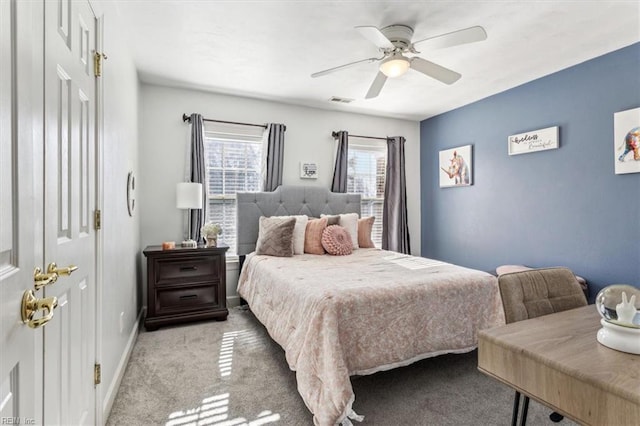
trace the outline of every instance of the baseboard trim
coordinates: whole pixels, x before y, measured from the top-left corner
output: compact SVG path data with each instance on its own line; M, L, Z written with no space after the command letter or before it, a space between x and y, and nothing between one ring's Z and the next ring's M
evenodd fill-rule
M103 420L106 423L122 380L135 343L137 339L144 314L146 310L144 306L141 310L131 331L125 348L119 362L113 379L109 386L103 401Z
M240 306L240 297L238 296L230 296L228 297L227 298L227 306L228 308Z

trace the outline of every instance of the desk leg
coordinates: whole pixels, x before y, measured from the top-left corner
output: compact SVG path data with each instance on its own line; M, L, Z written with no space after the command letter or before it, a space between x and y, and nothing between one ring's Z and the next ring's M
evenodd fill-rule
M564 416L554 411L554 412L551 413L549 417L552 422L557 423L563 420Z
M528 412L528 408L530 399L528 396L524 396L524 398L521 415L520 422L520 426L525 426Z
M512 419L511 426L516 426L517 424L517 420L519 407L520 399L520 393L517 391L515 391L514 403L513 406Z

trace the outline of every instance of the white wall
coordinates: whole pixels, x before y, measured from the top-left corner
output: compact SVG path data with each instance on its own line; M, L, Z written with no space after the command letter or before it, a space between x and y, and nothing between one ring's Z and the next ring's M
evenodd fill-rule
M400 135L406 138L406 160L409 227L413 254L420 255L420 205L419 126L418 122L317 109L261 100L144 84L141 91L141 110L140 167L138 196L141 218L141 247L160 244L164 241L182 241L183 213L175 208L175 185L183 180L186 151L189 141L190 126L182 121L182 114L200 113L206 118L254 123L280 122L287 126L284 157L283 184L292 185L317 185L330 188L332 178L335 146L331 131L346 130L352 134L383 137ZM318 180L299 179L300 162L312 160L318 164ZM228 264L227 285L227 297L236 297L237 266Z
M102 384L98 386L100 408L103 416L102 423L106 421L131 349L137 335L139 317L142 306L139 281L141 276L139 231L141 216L138 209L132 218L128 214L126 198L127 174L132 171L139 176L138 157L138 118L139 86L137 73L118 24L118 14L111 3L93 1L92 5L103 24L104 43L102 50L109 58L103 62L103 74L101 81L103 88L103 120L104 130L102 142L102 194L99 203L102 213L102 229L99 233L99 241L102 251L102 275L98 308L101 314L97 357L102 367Z

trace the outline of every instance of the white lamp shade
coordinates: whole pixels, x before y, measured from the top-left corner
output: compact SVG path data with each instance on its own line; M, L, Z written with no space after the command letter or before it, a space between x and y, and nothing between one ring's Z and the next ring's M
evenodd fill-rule
M407 72L410 66L409 60L405 57L399 54L394 54L382 62L379 68L382 73L391 78L400 76Z
M177 184L176 191L176 207L179 209L201 209L203 201L202 192L202 183L183 182Z

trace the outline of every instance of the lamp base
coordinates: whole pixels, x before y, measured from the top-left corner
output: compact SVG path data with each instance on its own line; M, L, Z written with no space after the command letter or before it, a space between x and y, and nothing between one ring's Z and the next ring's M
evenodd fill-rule
M191 240L185 240L181 242L181 247L193 248L197 248L197 244L196 241L189 239Z

